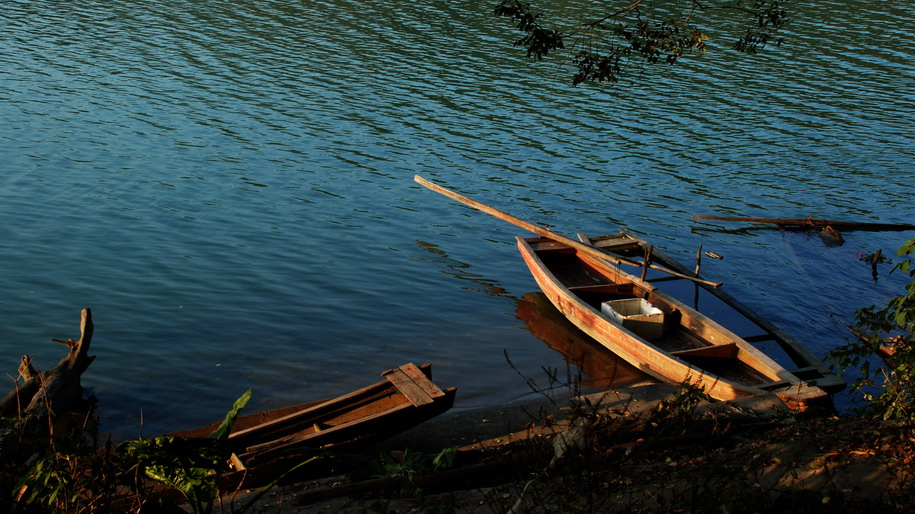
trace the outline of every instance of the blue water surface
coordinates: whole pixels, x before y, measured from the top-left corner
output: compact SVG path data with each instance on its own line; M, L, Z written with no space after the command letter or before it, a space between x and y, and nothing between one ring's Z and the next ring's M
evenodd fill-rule
M247 387L255 388L255 408L266 408L339 394L374 381L381 371L409 361L433 363L438 384L458 387L458 410L533 397L504 355L525 375L542 378L541 366L564 368L563 357L542 343L516 315L516 301L537 288L516 252L513 237L523 231L429 192L411 181L417 173L514 214L565 232L608 233L625 226L688 262L700 243L726 258L703 263L703 272L821 354L848 339L844 326L859 306L885 302L903 282L884 273L876 282L857 257L880 248L888 254L915 234L850 232L845 245L829 249L817 237L744 225L692 220L694 215L846 219L912 223L915 162L914 44L907 31L915 21L911 10L890 2L830 2L796 8L782 45L748 57L732 53L727 27L711 40L709 54L684 58L677 66L638 70L619 86L571 86L561 57L534 64L510 44L518 37L507 22L491 17L492 2L144 1L73 2L9 0L0 14L0 259L5 288L0 301L0 369L12 376L23 352L47 370L63 353L50 339L76 337L80 308L92 307L96 325L93 364L82 380L99 399L103 426L120 437L167 432L217 420Z

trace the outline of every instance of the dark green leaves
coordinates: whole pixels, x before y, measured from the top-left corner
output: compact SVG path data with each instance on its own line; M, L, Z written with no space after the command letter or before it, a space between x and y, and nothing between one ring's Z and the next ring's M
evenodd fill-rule
M702 14L715 10L729 15L715 18L717 23L735 23L748 25L746 33L735 42L734 48L743 53L755 53L773 40L773 33L785 23L788 14L782 5L788 0L741 0L700 2L672 0L649 2L638 0L623 3L624 7L614 11L597 11L596 21L581 21L565 31L548 28L541 22L541 15L532 8L531 4L517 0L503 0L493 11L495 16L510 18L525 35L514 44L526 48L528 57L541 60L553 50L565 48L565 42L573 40L569 50L569 60L578 68L572 79L573 86L585 82L617 82L623 75L627 66L634 61L650 64L674 64L684 55L690 53L704 53L709 36L696 25Z
M232 408L227 414L224 420L221 424L210 436L211 438L219 440L224 440L227 438L239 415L241 410L247 405L253 393L253 389L249 389L235 401Z
M735 42L734 47L738 52L753 54L767 45L773 37L772 33L783 26L787 19L787 11L782 7L786 0L754 0L752 9L741 9L742 5L750 2L738 2L734 9L743 10L755 18L756 24L747 29L746 34ZM776 44L780 44L782 40L776 40Z
M620 62L621 58L619 54L603 55L591 52L581 51L573 58L579 70L573 77L573 85L577 85L582 82L591 81L615 83L622 70Z
M517 47L526 47L528 56L540 60L552 50L563 48L563 38L557 31L546 29L539 25L537 21L540 15L533 12L529 3L522 3L517 0L504 0L492 11L495 16L511 18L518 29L527 34L513 44Z

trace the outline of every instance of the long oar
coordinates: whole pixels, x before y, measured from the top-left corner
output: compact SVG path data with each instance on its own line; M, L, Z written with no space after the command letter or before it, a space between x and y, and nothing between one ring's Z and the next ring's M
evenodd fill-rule
M609 254L597 248L555 233L547 229L526 221L504 212L466 197L429 181L415 174L414 180L418 183L431 190L510 223L536 234L571 247L593 257L613 262L619 262L638 267L643 267L642 263L631 261L616 255ZM676 277L708 285L712 287L719 287L722 283L716 283L682 274L659 265L649 264L651 268L664 272Z

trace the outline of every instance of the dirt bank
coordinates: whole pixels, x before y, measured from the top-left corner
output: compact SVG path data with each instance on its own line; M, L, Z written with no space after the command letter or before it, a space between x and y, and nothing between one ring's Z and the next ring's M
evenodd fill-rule
M601 415L586 416L571 425L580 434L558 459L556 436L539 435L570 429L562 417L570 412L544 403L456 413L432 421L372 449L379 454L402 457L404 448L424 457L401 464L391 459L386 477L355 478L357 474L330 477L282 487L268 493L257 505L261 512L507 512L514 508L519 512L728 511L855 512L863 510L902 511L915 500L910 483L913 456L911 430L859 418L820 417L807 419L789 412L774 399L755 399L735 404L709 404L699 407L691 419L653 417L659 402L671 402L675 388L657 385L624 390L601 398L593 394L588 401L603 400ZM457 467L437 474L422 466L443 449L459 446L479 450ZM534 419L550 419L548 423L531 423Z

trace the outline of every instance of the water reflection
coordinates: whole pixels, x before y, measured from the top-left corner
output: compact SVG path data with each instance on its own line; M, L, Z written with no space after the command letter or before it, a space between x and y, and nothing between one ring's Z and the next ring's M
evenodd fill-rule
M543 293L535 292L523 295L516 303L516 316L525 323L530 332L552 349L560 353L566 362L577 367L581 371L583 387L605 390L612 387L620 387L652 379L622 360L581 331L554 307Z

